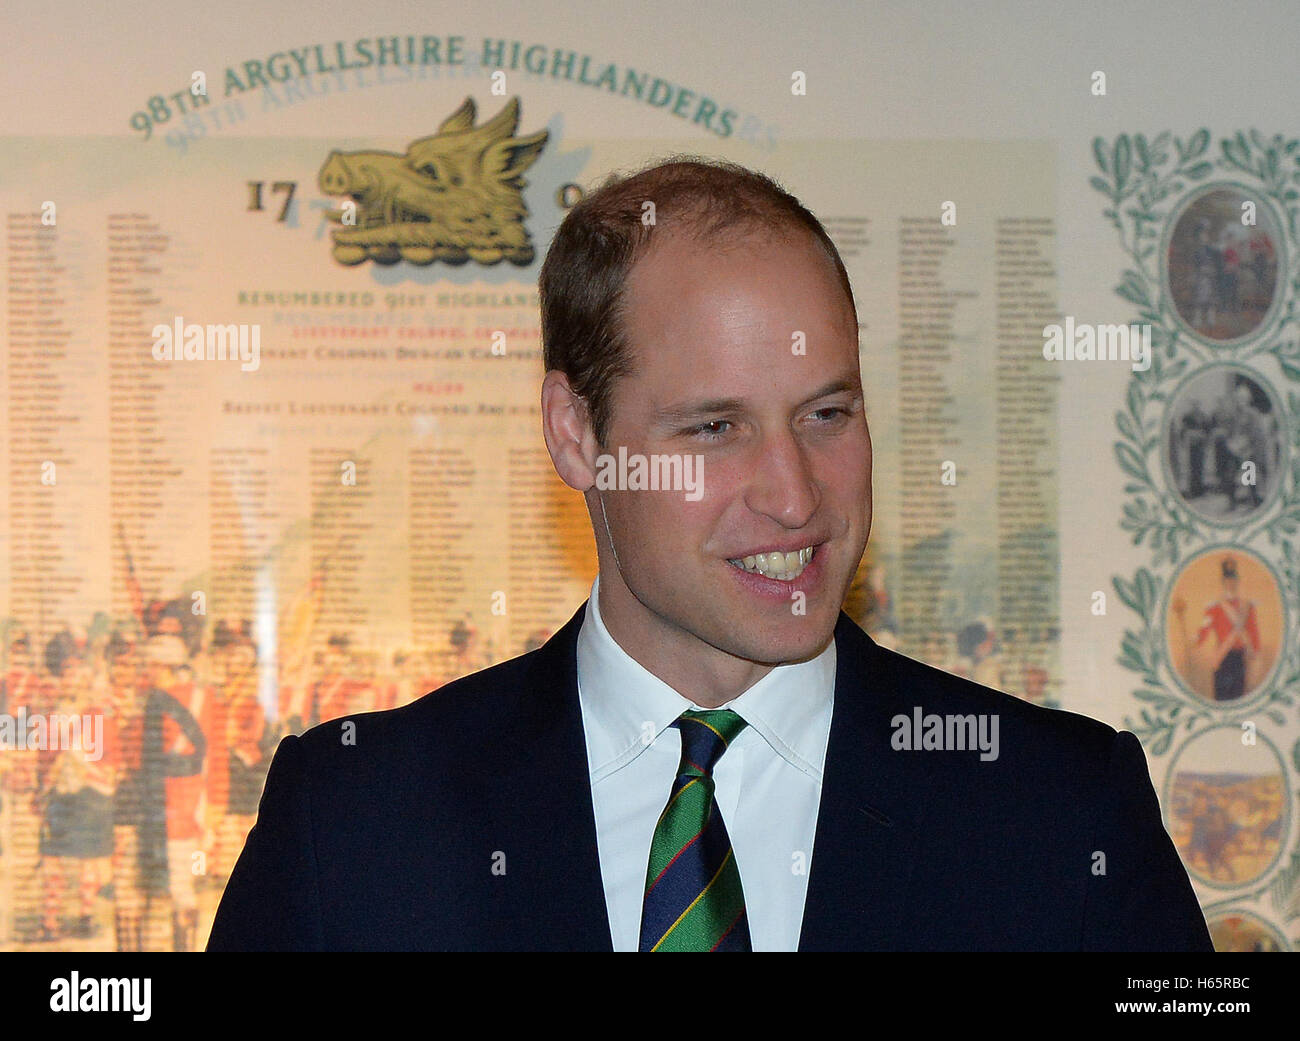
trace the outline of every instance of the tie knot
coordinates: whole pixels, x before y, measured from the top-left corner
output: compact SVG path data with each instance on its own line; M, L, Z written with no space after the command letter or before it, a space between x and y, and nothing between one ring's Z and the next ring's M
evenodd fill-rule
M682 754L679 774L709 777L720 758L730 744L747 725L746 721L732 710L685 711L673 724L680 730L682 738Z

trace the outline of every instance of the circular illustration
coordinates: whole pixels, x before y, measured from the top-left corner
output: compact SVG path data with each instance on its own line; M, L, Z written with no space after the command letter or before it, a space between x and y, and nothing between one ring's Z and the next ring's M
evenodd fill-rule
M1171 668L1184 687L1210 704L1238 703L1262 688L1279 660L1284 630L1284 604L1277 580L1265 563L1253 553L1235 547L1221 547L1209 550L1185 564L1172 585L1166 615L1166 638Z
M1273 211L1258 195L1236 186L1226 185L1211 188L1193 198L1178 217L1167 245L1167 288L1179 317L1195 335L1218 344L1241 339L1262 328L1277 298L1279 261L1282 239Z
M1198 880L1221 888L1248 885L1263 876L1279 856L1282 838L1290 813L1283 764L1275 749L1262 735L1252 734L1250 744L1243 740L1244 730L1233 726L1214 727L1187 741L1170 767L1166 800L1167 828L1188 872Z
M1280 489L1286 467L1284 430L1288 427L1279 402L1262 378L1237 366L1222 365L1211 367L1184 382L1174 394L1165 424L1165 461L1169 486L1193 512L1215 524L1243 524L1269 505Z
M1287 949L1285 939L1267 923L1252 915L1238 911L1217 915L1207 923L1216 952L1281 952Z

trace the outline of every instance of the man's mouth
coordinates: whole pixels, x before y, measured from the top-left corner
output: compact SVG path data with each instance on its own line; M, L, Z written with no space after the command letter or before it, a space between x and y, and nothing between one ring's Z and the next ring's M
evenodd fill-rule
M811 546L788 552L773 551L751 555L738 559L728 559L729 563L743 571L779 581L791 581L799 577L812 559L818 546Z

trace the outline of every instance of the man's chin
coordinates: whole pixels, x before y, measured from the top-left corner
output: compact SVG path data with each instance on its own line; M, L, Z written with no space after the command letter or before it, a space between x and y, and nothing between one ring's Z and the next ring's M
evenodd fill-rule
M772 666L796 663L814 658L824 650L833 637L838 612L826 622L806 616L792 617L780 625L766 629L761 625L754 625L742 633L733 633L720 648L735 656L757 663Z

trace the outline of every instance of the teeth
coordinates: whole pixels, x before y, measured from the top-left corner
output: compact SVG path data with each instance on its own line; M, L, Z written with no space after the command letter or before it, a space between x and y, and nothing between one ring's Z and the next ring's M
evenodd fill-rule
M730 560L731 564L747 572L761 574L769 578L782 581L790 581L799 576L813 557L814 547L807 547L802 549L786 553L780 552L763 553Z

